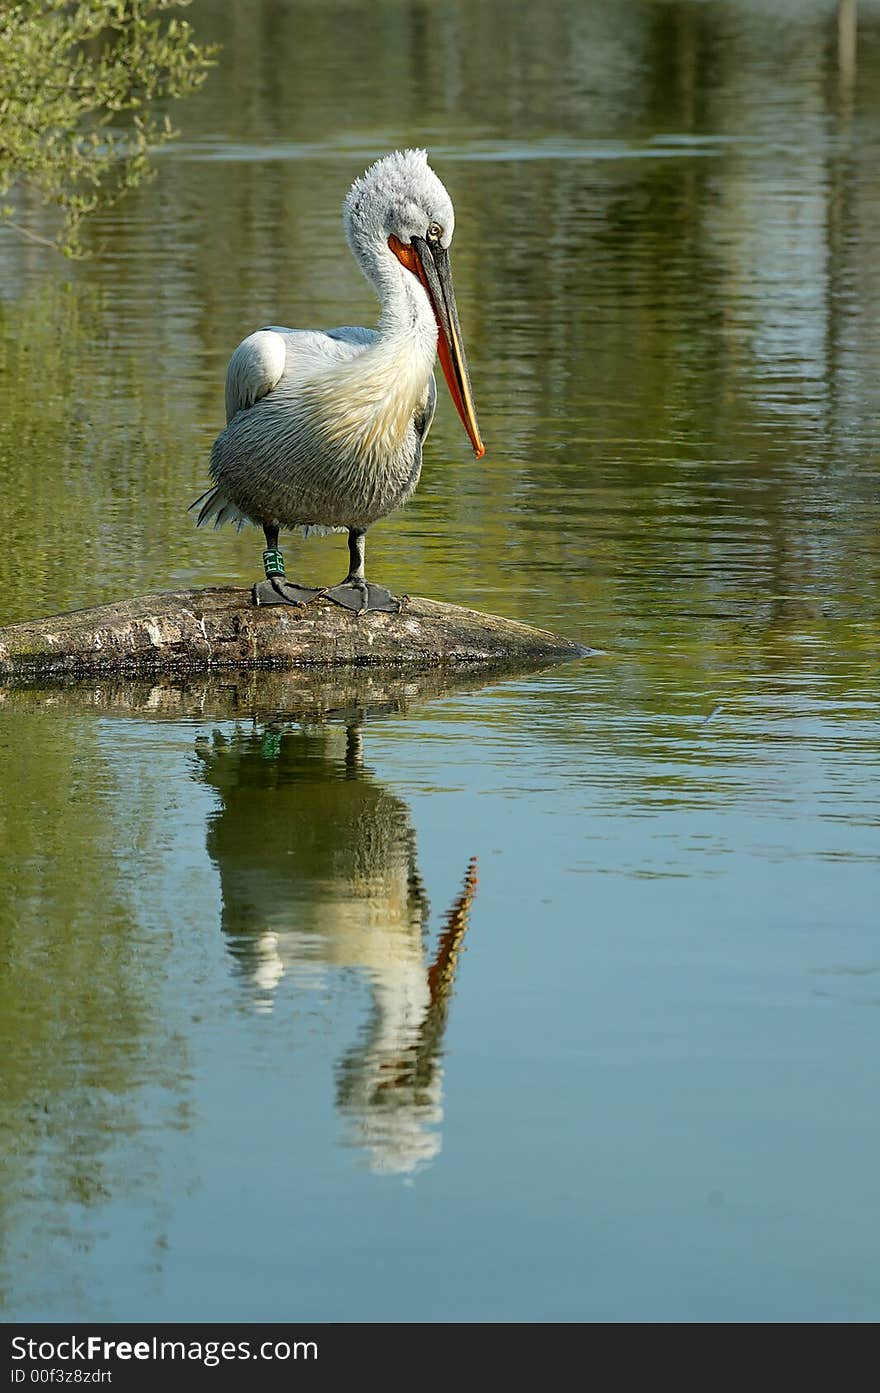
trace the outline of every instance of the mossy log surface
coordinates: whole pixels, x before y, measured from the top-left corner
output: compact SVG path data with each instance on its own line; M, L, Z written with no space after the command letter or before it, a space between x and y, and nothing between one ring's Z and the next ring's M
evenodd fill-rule
M0 680L201 672L221 669L369 666L419 669L440 666L456 668L529 665L588 656L592 650L548 632L496 616L422 598L408 598L399 614L372 612L358 616L322 598L303 608L284 606L254 608L249 590L221 587L161 593L0 628Z

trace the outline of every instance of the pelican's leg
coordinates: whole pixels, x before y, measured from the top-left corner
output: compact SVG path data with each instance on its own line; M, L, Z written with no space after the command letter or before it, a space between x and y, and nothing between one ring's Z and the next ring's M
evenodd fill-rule
M350 567L348 576L342 583L327 590L323 593L336 603L359 613L370 611L400 612L401 602L383 587L367 582L364 567L365 545L365 530L349 528Z
M253 586L252 597L255 606L264 606L286 604L297 606L303 606L324 592L318 589L299 586L288 581L285 576L283 557L278 547L279 526L266 524L263 529L266 541L266 549L263 554L266 579Z

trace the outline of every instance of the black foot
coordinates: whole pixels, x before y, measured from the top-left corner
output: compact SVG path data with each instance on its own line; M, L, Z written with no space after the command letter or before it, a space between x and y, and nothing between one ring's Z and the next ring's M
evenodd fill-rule
M323 593L320 589L304 587L292 583L280 576L274 576L254 585L252 591L253 604L257 607L284 604L303 607Z
M397 613L401 610L401 601L384 588L368 582L348 580L322 593L334 602L359 614L374 611Z

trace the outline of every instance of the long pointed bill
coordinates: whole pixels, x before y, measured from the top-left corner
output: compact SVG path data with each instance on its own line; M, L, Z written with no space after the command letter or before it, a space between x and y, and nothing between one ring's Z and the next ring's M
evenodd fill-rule
M414 237L410 246L391 235L388 245L404 266L416 275L428 292L438 326L438 353L449 391L478 459L486 453L476 419L468 369L463 347L452 281L449 254L445 248L430 245L425 239Z

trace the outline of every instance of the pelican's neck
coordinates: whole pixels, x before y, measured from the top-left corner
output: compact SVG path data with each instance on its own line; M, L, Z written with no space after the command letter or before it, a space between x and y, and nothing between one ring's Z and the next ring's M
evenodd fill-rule
M425 370L425 382L436 357L438 331L435 317L427 292L416 276L399 262L387 244L380 242L369 249L369 255L358 258L380 299L381 311L378 327L378 346L402 351L412 358L421 360Z
M426 290L383 243L365 247L352 241L356 257L379 295L381 310L376 339L353 357L330 366L309 388L314 400L314 414L325 437L343 447L345 452L384 468L389 458L398 458L410 439L414 414L425 402L437 347L437 324Z

